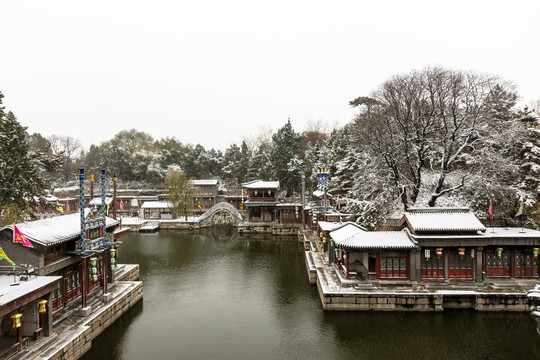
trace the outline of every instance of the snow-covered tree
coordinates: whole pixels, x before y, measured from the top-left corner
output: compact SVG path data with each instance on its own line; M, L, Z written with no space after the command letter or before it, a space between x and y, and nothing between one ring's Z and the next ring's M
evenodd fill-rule
M62 174L66 182L77 176L77 163L82 154L83 148L81 141L72 137L68 136L53 135L48 138L49 145L54 155L59 156L63 159L62 170Z
M289 119L285 125L281 128L272 136L273 144L271 155L271 165L273 178L279 180L281 187L290 191L299 191L301 187L301 183L300 180L301 174L292 174L289 170L289 164L294 157L298 154L302 137L301 135L295 132Z
M222 170L223 178L228 184L236 186L246 181L251 155L251 153L247 145L246 141L242 141L241 147L233 143L225 152L223 159L223 166Z
M223 175L223 179L228 183L232 185L239 185L239 176L241 165L242 159L242 155L240 147L236 144L232 144L229 148L226 149L224 154L223 161L223 167L222 171Z
M361 110L354 122L354 132L361 149L388 171L384 186L392 188L399 198L404 208L421 202L433 207L441 197L447 196L470 183L472 179L477 179L493 173L488 167L489 163L486 156L497 157L497 167L510 170L512 165L505 153L511 145L507 130L512 127L514 135L520 132L512 110L516 97L513 85L496 76L451 70L439 67L431 67L423 70L395 76L385 82L368 97L361 97L349 102ZM484 156L484 164L479 162Z
M38 175L40 167L44 167L53 170L58 164L54 157L50 158L38 151L32 152L27 141L26 128L20 125L12 111L6 113L3 104L3 95L0 91L0 226L20 220L25 213L32 214L34 209L36 199L43 195L47 185L46 181Z
M255 150L252 154L247 170L245 181L250 181L259 179L269 181L267 180L272 180L273 174L272 176L271 158L273 143L267 140L261 140L257 145Z

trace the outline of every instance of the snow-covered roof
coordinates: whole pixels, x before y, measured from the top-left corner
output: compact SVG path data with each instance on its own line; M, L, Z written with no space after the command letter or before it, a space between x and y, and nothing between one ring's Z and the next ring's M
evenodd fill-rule
M70 214L16 224L20 232L30 241L46 246L50 246L80 237L81 229L80 215L78 212ZM106 217L106 227L108 228L117 225L118 221L108 217ZM0 231L7 229L13 230L13 225L9 225L0 229Z
M335 222L319 221L318 224L322 231L330 231L342 225L344 225L343 224L339 222Z
M45 198L46 201L51 202L55 202L59 200L59 198L55 196L51 195L47 195Z
M216 185L218 184L218 180L216 179L202 179L198 180L191 180L192 184L195 185L199 186L210 185Z
M71 186L69 187L65 187L55 188L53 191L53 193L58 192L60 192L65 191L63 192L70 191L74 191L79 190L79 186Z
M347 237L340 236L336 239L331 231L332 238L334 239L336 246L357 249L371 249L375 248L396 249L410 249L418 247L411 239L406 231L375 231L371 232L365 231L359 231L351 236Z
M485 234L486 235L492 238L504 238L508 237L513 238L540 238L540 231L532 229L520 227L508 227L504 228L498 227L493 228L487 228Z
M102 205L102 198L100 197L94 197L89 203L90 206L98 206ZM110 205L113 199L112 197L106 197L105 199L105 203L108 205Z
M255 181L247 182L242 184L243 187L249 189L275 189L279 188L279 181L265 181L257 180Z
M16 302L18 306L23 306L30 302L31 302L32 297L28 297L29 294L34 294L41 289L56 282L62 278L62 276L44 276L28 277L27 281L20 281L16 286L12 286L14 281L13 276L2 275L0 278L0 292L3 296L0 296L0 306L3 312L9 311L7 305Z
M313 192L313 196L318 197L316 198L324 197L324 192L320 190L317 190ZM326 193L327 197L332 197L332 194L328 192Z
M141 209L165 209L172 208L175 206L171 203L158 201L147 201L142 204Z
M280 203L275 206L277 207L296 207L300 209L302 208L302 204L300 203Z
M341 224L337 227L330 231L330 237L336 241L339 239L345 239L350 237L354 235L359 232L365 232L366 229L359 225L353 222L346 222Z
M460 231L475 232L480 231L485 232L486 228L470 210L466 208L412 208L403 215L401 223L406 221L414 232L438 231L443 232L453 231L457 232Z

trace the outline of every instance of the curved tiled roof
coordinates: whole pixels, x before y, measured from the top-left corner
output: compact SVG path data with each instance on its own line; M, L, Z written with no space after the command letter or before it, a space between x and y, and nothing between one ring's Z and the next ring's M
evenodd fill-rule
M417 248L416 244L412 241L407 232L403 231L376 231L372 232L360 231L349 237L342 239L334 239L337 246L356 249L371 249L375 248L396 249L408 249Z
M89 203L90 206L101 206L102 204L102 198L100 197L94 197ZM110 205L113 200L113 197L106 197L105 199L105 203L106 205Z
M216 185L218 184L218 180L216 179L193 179L195 180L190 180L193 185L201 186L210 185Z
M249 182L241 184L243 187L249 189L275 189L279 188L279 181L264 181L258 180L256 181Z
M78 213L71 214L33 221L16 224L20 232L30 241L45 246L49 246L68 241L72 239L79 238L81 233L80 214ZM106 217L106 224L107 228L117 225L118 221L108 217ZM1 229L0 230L11 229L13 232L13 225L8 225Z
M351 222L347 222L342 225L337 227L330 231L330 235L337 246L355 249L370 249L377 248L406 249L415 248L416 244L410 238L407 231L367 231L362 227L357 224Z
M172 208L175 206L171 203L162 201L147 201L142 204L141 209L167 209Z
M465 209L451 209L427 210L418 210L406 212L402 221L406 221L414 232L426 232L430 231L445 232L479 232L477 231L485 232L486 228L477 218L473 213Z

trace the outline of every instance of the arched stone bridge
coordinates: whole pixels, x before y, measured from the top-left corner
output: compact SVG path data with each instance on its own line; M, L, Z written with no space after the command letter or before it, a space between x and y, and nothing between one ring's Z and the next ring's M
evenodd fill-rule
M234 206L226 202L222 202L215 205L199 217L199 222L202 224L212 224L216 225L227 224L237 225L243 220L243 216Z

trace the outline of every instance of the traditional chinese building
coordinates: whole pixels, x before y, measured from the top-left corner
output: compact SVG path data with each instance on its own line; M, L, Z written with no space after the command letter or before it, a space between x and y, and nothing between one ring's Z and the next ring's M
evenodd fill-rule
M538 277L538 248L540 244L540 231L524 228L515 228L504 227L486 228L468 208L419 208L411 209L404 214L401 220L401 225L409 231L411 237L419 246L420 252L416 254L416 261L421 263L420 269L417 269L416 277L423 280L472 281L483 281L486 277L505 278Z
M173 204L165 201L147 201L142 204L141 209L143 212L143 217L146 219L172 219L172 212Z
M238 210L244 210L244 203L247 199L247 197L244 192L244 189L236 186L230 187L232 186L227 186L227 188L223 197L223 200L228 203L235 207Z
M302 215L303 217L302 204L300 203L278 203L276 207L280 224L302 224Z
M369 232L353 223L346 223L329 231L331 241L330 252L334 251L337 263L347 278L356 277L363 279L426 281L473 281L480 282L490 278L505 278L510 279L539 277L538 268L538 255L540 244L540 231L523 228L486 228L468 208L415 208L405 212L400 221L403 231L389 231Z
M389 231L371 232L354 223L348 222L329 231L331 239L329 251L333 251L342 272L347 278L390 280L409 280L412 272L411 261L411 251L418 248L406 231Z
M81 224L79 214L71 214L16 224L17 228L32 244L34 248L24 247L19 244L13 244L13 238L14 226L10 225L0 229L0 244L14 263L31 265L38 276L51 275L60 277L57 281L57 286L53 293L50 306L53 311L65 307L68 303L81 296L82 292L82 283L83 271L88 277L88 290L100 285L103 279L103 251L95 250L88 251L85 257L97 259L93 265L88 261L83 262L79 250L81 246ZM106 216L106 233L107 239L111 244L115 241L114 232L118 222ZM86 230L86 240L101 239L104 235L100 228ZM108 258L106 263L109 268L107 272L110 276L112 272L110 259L115 257L108 252Z
M29 338L35 340L42 336L49 336L52 332L52 313L51 309L52 293L57 290L57 283L61 278L52 276L41 277L30 275L17 276L15 283L12 275L0 275L0 357L4 358L22 350L23 344Z
M213 207L217 203L217 199L219 188L219 180L215 179L201 179L199 180L190 180L190 182L193 187L193 208L195 213L201 213Z
M258 180L241 184L247 195L247 201L243 204L248 211L248 221L253 222L273 222L277 220L276 207L278 203L278 197L279 181L262 181Z

